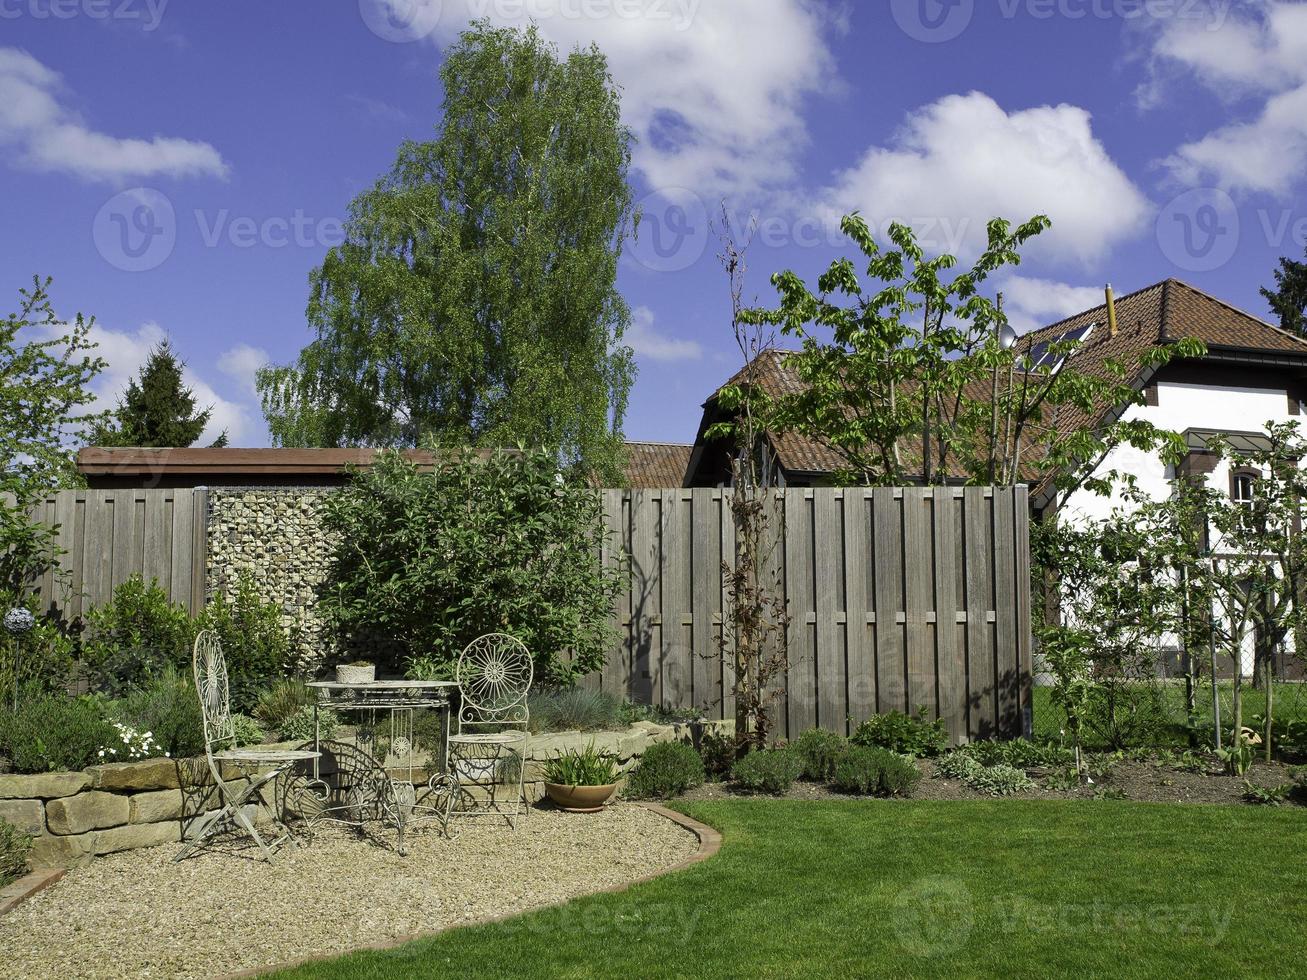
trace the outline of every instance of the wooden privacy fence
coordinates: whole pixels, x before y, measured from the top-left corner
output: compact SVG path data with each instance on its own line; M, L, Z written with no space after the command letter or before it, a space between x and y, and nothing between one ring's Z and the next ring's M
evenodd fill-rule
M153 489L148 490L65 490L50 493L33 513L34 519L59 526L56 540L62 552L57 563L65 575L47 571L39 582L41 609L59 609L69 622L110 599L114 589L136 573L157 580L173 602L183 604L194 614L205 605L207 490Z
M1030 589L1027 492L1024 488L790 489L776 491L780 541L772 560L779 563L791 617L785 690L776 707L777 728L790 738L815 725L844 733L871 714L924 707L929 715L944 718L954 739L1021 735L1028 730L1031 670ZM619 598L614 620L623 638L602 672L588 679L586 685L673 708L703 708L713 717L732 717L731 672L718 647L724 599L722 560L734 561L735 538L728 489L603 490L605 519L630 557L630 589Z

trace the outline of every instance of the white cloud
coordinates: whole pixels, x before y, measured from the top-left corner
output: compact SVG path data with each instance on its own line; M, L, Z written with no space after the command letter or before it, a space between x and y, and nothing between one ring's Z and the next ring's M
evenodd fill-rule
M1208 181L1228 190L1289 194L1307 166L1307 4L1272 1L1240 8L1240 15L1218 32L1208 32L1181 20L1168 23L1155 37L1152 52L1155 75L1169 70L1188 74L1223 98L1256 95L1261 105L1253 118L1231 123L1179 148L1162 162L1181 183L1195 185ZM1149 89L1148 102L1160 101L1155 93L1165 82L1154 82Z
M654 328L655 315L650 308L642 306L633 311L631 325L622 339L639 358L661 363L671 363L701 359L704 353L699 342L674 338L660 332Z
M1022 334L1056 322L1104 303L1105 295L1101 287L1076 286L1051 280L1013 275L1007 275L999 287L1004 296L1004 308L1012 327Z
M258 370L270 363L269 355L264 350L242 343L222 354L217 363L218 368L238 385L243 394L253 400L258 400L255 385L255 376Z
M985 93L974 92L945 97L914 112L888 146L870 148L856 166L838 176L826 199L833 212L860 211L878 227L892 219L913 225L931 246L974 256L984 247L988 219L999 216L1019 223L1041 212L1053 219L1053 228L1031 245L1031 251L1090 263L1145 225L1151 206L1094 135L1088 111L1066 104L1007 112Z
M654 188L688 187L706 195L759 189L792 180L807 137L801 110L804 98L834 89L834 64L827 38L844 27L837 13L805 0L656 0L445 0L438 21L413 8L423 4L434 14L442 0L368 0L380 8L402 9L412 24L436 23L431 38L448 44L473 18L486 17L498 25L524 26L531 21L565 53L578 45L597 44L607 57L616 83L621 87L624 120L638 136L633 162Z
M145 139L116 137L88 128L77 114L59 101L61 77L22 49L0 47L0 145L14 147L18 164L38 171L67 173L87 180L105 180L165 176L175 177L197 175L225 177L229 169L216 149L208 143L161 136Z

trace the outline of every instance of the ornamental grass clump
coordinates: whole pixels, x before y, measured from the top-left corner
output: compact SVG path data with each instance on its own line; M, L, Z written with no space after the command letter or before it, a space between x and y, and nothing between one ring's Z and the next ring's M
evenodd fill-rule
M588 731L612 730L622 727L623 703L609 694L577 687L569 687L532 693L529 699L530 727L533 732Z
M797 778L803 773L805 764L803 757L791 747L753 751L739 759L732 768L732 778L742 788L750 791L778 795L788 792Z
M620 770L616 759L597 750L592 741L584 750L571 749L547 761L543 767L543 777L546 782L566 786L610 786L618 781Z
M706 776L703 760L692 746L678 742L661 742L648 747L628 780L626 792L629 797L640 799L667 799L703 784Z

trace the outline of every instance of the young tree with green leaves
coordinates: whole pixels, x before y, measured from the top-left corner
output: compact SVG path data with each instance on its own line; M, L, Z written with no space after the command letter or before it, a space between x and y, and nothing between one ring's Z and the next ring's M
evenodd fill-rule
M1040 215L1013 229L1009 222L997 218L988 225L988 245L971 268L953 275L958 260L949 254L928 258L910 228L896 224L889 229L890 248L877 243L863 217L846 216L841 227L862 252L866 282L852 258L837 259L819 279L815 293L792 271L772 278L781 300L778 309L752 312L756 322L773 324L802 345L787 361L802 383L801 389L778 400L769 419L771 431L794 431L824 443L845 461L835 480L852 486L956 482L1011 485L1020 481L1026 464L1037 461L1041 471L1055 473L1063 493L1092 480L1092 463L1121 441L1145 449L1173 437L1140 418L1102 424L1098 418L1109 408L1143 401L1132 382L1139 371L1177 356L1197 356L1202 346L1188 340L1150 352L1141 364L1109 362L1093 374L1076 370L1074 355L1080 344L1072 339L1051 343L1043 365L1031 365L1013 337L999 298L982 291L992 275L1020 262L1020 248L1051 225ZM728 410L739 403L741 393L730 386L718 396Z
M57 487L75 485L78 478L70 449L104 418L88 411L96 398L89 387L106 362L94 354L96 345L90 338L94 321L79 314L73 322L62 322L54 313L49 294L51 279L35 277L31 288L20 290L19 310L0 320L0 591L15 601L25 583L54 560L54 527L32 522L28 515L44 493Z
M1307 261L1298 261L1282 256L1274 273L1276 289L1262 287L1260 291L1278 318L1282 328L1307 338Z
M98 427L91 439L93 445L104 447L140 447L183 448L191 446L198 439L211 418L212 408L197 411L193 390L185 385L183 379L184 364L177 358L167 340L152 350L138 377L130 380L127 389L108 422ZM216 448L226 446L227 440L225 431L212 445Z
M307 319L316 336L293 366L265 369L257 379L274 444L412 446L429 439L458 444L538 446L613 480L620 474L621 424L634 371L632 351L621 343L631 315L615 285L618 261L635 218L628 178L632 136L620 120L619 95L603 55L593 46L562 57L535 30L496 29L479 21L448 51L441 72L444 91L443 117L434 141L405 143L391 172L353 202L345 244L331 250L313 276Z

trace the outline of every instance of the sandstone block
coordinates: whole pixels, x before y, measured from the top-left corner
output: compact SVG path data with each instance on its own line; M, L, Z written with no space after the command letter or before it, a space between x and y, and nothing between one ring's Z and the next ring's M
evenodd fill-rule
M43 834L45 829L44 808L40 800L0 800L0 819L29 834Z
M88 864L95 853L95 844L98 834L94 833L72 836L41 836L35 840L29 858L29 865L33 868L70 868Z
M116 763L93 767L87 770L91 777L93 787L97 789L133 792L147 790L179 788L178 763L170 759L155 759L138 762Z
M89 786L90 778L85 772L23 775L0 775L0 800L11 799L32 799L41 798L48 799L74 795Z
M129 822L133 824L152 823L170 820L179 820L183 814L183 796L181 790L159 790L134 794L130 799L130 811Z
M127 823L130 812L130 805L127 797L105 792L89 791L76 796L50 801L46 808L46 820L51 833L59 835L76 835L103 828L116 826Z
M176 843L181 840L181 827L178 821L123 826L101 831L96 835L95 854L102 855L127 850Z

